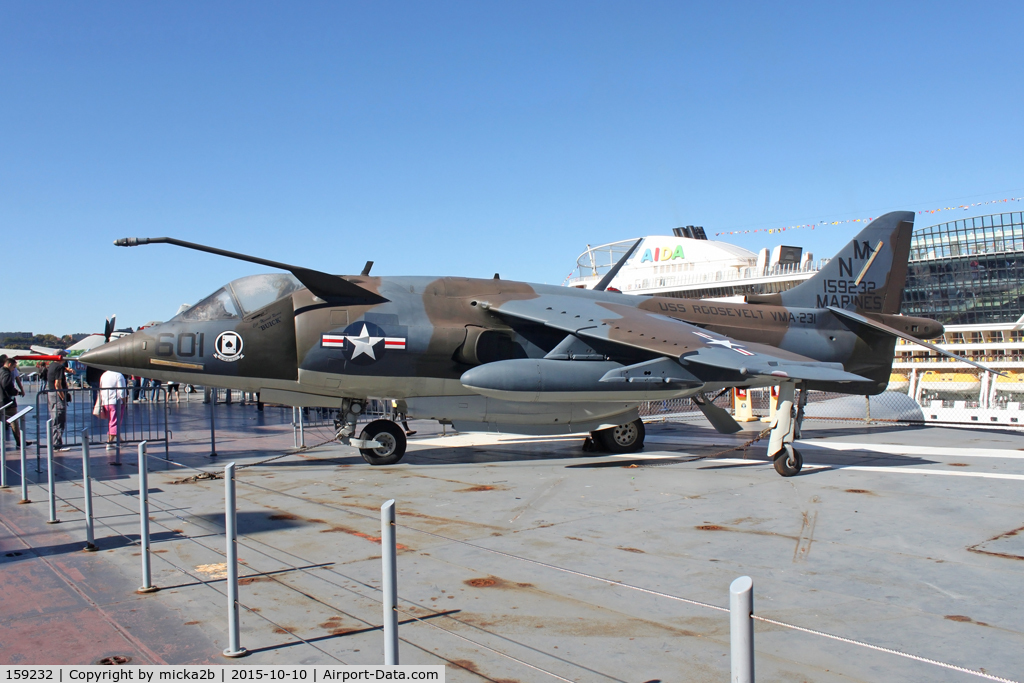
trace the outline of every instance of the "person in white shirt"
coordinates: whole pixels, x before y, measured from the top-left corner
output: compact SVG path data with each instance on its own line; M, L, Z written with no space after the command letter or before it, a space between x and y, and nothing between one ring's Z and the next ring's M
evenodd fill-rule
M127 394L125 377L121 374L113 371L105 371L100 379L100 394L99 399L105 415L109 422L108 427L108 435L106 449L110 450L117 437L120 419L123 414L121 404L125 401Z

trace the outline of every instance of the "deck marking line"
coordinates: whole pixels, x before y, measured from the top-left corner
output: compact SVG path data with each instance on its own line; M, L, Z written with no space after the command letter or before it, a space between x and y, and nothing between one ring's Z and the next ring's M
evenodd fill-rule
M874 472L888 472L933 475L967 477L1012 480L1024 481L1024 474L1008 474L977 472L968 472L946 471L930 469L920 469L908 467L885 467L863 466L831 466L836 470L850 470Z
M864 450L872 452L896 455L921 455L951 457L987 457L1013 459L1024 459L1024 452L1006 449L978 449L966 448L960 449L905 445L860 443L831 441L799 441L800 446L839 451Z

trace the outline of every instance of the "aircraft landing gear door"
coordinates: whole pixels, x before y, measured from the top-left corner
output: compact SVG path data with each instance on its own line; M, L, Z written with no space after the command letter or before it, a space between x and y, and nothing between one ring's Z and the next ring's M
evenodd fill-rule
M793 446L796 423L793 413L796 383L791 381L780 383L779 388L775 418L771 425L768 452L774 463L775 468L779 474L785 477L793 476L799 473L802 467L802 455Z

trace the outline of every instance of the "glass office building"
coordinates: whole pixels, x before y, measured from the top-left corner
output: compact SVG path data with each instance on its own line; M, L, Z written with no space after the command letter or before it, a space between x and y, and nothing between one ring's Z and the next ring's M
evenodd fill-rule
M907 315L932 318L946 325L967 325L1012 323L1024 316L1024 223L1021 211L975 217L936 225L916 230L913 235L907 281L901 313Z

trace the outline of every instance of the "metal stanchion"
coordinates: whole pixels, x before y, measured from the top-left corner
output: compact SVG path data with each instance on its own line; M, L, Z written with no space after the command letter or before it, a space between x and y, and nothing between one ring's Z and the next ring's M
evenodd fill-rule
M84 501L86 524L87 543L84 550L89 551L94 551L98 549L95 544L91 481L89 443L89 429L87 428L81 431L82 439L83 481L84 495Z
M297 429L298 425L297 414L298 408L293 406L292 409L292 416L293 438L293 447L298 449L298 434Z
M304 435L304 419L303 412L302 408L298 408L298 419L299 441L299 448L304 448L306 447Z
M39 418L42 413L38 411L35 419L34 419L36 435L36 442L37 457L40 448L44 442L40 433L40 422ZM45 392L37 395L36 400L36 406L39 407L40 394L45 402L46 398ZM23 439L25 434L22 431Z
M146 458L146 448L147 442L143 441L138 445L139 491L141 527L141 549L143 580L143 584L136 592L143 593L155 592L160 589L152 585L151 579L149 525L148 506L148 470Z
M211 443L211 452L210 457L212 458L217 457L215 431L215 417L216 395L214 393L214 399L210 404L210 421Z
M27 476L27 463L25 446L26 442L24 430L24 418L22 414L20 424L21 428L20 451L21 479L21 497L20 504L27 504L31 502L28 497ZM12 420L18 418L17 414Z
M56 517L55 475L53 446L52 443L52 433L51 428L53 420L52 419L47 422L48 429L47 434L47 477L48 487L49 517L46 524L55 524L61 522Z
M224 656L232 658L242 657L248 654L247 650L240 645L238 595L237 546L236 512L235 471L235 463L231 463L226 466L224 475L225 485L225 527L227 560L226 564L228 597L229 647L222 652Z
M733 581L730 588L731 679L731 683L754 683L754 634L752 614L753 606L752 579L747 576L742 576Z
M46 430L45 441L48 459L51 457L52 447L53 418L51 418L46 421ZM41 473L41 466L39 450L37 447L36 464L36 472L37 474Z
M381 521L383 617L384 645L384 665L399 665L397 595L397 554L395 528L395 502L392 498L381 506Z
M123 430L124 421L127 411L127 406L123 411L118 414L118 421L117 430L115 436L115 457L114 461L108 464L115 466L121 466L120 458L121 440L121 433ZM120 406L115 404L114 408L120 410Z

